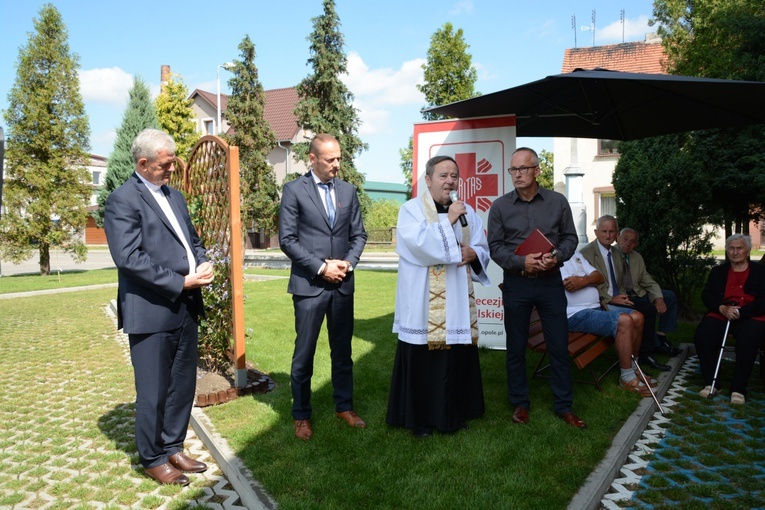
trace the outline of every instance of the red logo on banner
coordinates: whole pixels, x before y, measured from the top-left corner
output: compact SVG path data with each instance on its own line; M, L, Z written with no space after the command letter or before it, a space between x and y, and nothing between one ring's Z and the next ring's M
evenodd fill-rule
M460 177L458 189L460 200L472 206L475 210L484 212L488 211L494 197L499 196L498 175L490 173L492 166L490 162L484 158L477 162L477 153L463 153L454 155L460 171Z

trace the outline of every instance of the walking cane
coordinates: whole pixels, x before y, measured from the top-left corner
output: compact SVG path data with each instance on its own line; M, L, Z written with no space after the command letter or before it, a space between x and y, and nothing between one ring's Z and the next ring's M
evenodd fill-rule
M651 395L653 399L657 405L662 415L666 414L658 399L655 394L647 377L642 370L639 365L634 355L631 355L632 360L637 370L638 374L643 380L643 381L648 388Z
M715 386L718 376L724 349L727 338L730 325L731 321L727 320L725 331L722 341L722 343L719 354L717 364L712 382L710 391L707 398L712 398L715 392Z

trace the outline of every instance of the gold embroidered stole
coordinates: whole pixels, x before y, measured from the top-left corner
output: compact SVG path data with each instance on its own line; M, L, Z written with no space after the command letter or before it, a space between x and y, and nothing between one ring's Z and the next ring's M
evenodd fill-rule
M430 350L437 349L450 349L446 342L446 268L444 264L437 264L429 267L429 281L428 326L427 344ZM473 284L471 277L471 269L469 265L465 265L466 271L469 297L471 337L473 345L477 344L478 339L477 316ZM424 213L428 223L438 223L439 219L434 200L428 191L421 194ZM462 229L462 240L467 244L470 240L470 227L465 225Z

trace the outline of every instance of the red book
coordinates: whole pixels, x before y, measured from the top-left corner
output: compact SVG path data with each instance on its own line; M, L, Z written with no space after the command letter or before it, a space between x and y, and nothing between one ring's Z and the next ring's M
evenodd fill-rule
M523 256L534 253L541 253L543 254L548 253L553 250L554 246L539 229L535 229L515 250L515 254L518 255Z

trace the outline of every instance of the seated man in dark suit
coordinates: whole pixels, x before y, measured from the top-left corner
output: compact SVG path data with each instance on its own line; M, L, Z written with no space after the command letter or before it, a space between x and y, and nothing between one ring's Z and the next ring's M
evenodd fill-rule
M675 293L670 290L661 289L659 285L647 271L644 259L635 249L639 242L639 235L634 229L627 227L621 230L617 242L622 255L623 264L623 275L622 282L625 290L633 302L639 301L646 304L651 304L655 307L658 318L658 326L656 332L657 339L655 345L657 352L670 356L675 356L683 352L668 341L666 334L677 331L677 299ZM648 324L645 326L653 329L656 324Z

